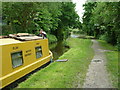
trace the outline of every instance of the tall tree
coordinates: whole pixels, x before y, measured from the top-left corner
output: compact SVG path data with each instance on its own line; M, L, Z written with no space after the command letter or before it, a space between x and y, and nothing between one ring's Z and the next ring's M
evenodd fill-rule
M13 33L20 32L29 32L29 29L32 27L33 19L36 13L36 3L32 3L28 2L24 3L25 2L18 2L20 3L16 2L4 2L3 5L3 21L7 23L7 26L8 24L11 28L12 31L13 29Z
M68 26L69 28L73 28L79 20L79 17L75 10L75 4L74 4L71 2L64 2L63 1L61 10L62 14L59 18L60 18L57 31L56 32L57 38L60 38L58 39L63 40L65 32L64 34L65 29L68 34L70 32L66 30L68 30Z
M83 22L83 26L82 27L84 28L82 28L84 31L85 32L89 35L93 35L95 33L91 32L93 31L93 26L92 28L93 24L91 21L92 15L92 10L95 8L96 4L95 2L90 3L89 1L88 3L87 3L83 5L84 7L85 12L84 13L83 18L82 16Z
M92 12L91 10L90 13L89 12L89 10L86 9L86 7L90 7L89 6L88 2L87 4L84 4L88 6L85 6L85 10L84 16L90 16L91 17L86 17L84 18L83 16L83 28L84 26L83 31L84 29L85 28L88 32L89 30L88 34L92 32L95 32L93 33L96 38L98 38L103 39L112 44L115 45L118 43L119 43L118 38L119 34L118 36L120 30L119 28L120 24L119 26L120 21L119 19L120 15L119 17L120 13L119 11L120 9L120 2L98 2L96 3L94 8L92 8ZM85 15L86 13L86 12L91 15L89 15ZM92 28L87 28L90 27Z
M80 21L79 23L79 18L76 12L75 11L75 4L74 4L71 2L36 2L3 2L3 22L4 22L8 25L4 26L3 27L3 33L7 34L12 33L25 32L32 33L33 30L34 31L38 30L42 29L46 31L48 33L54 34L57 38L62 40L68 36L70 31L69 28L74 28L79 27Z

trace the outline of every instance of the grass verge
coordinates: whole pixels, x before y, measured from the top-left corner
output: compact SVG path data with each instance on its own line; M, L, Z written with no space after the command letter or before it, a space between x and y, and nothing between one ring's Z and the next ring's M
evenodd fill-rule
M112 80L113 87L118 88L118 52L117 50L116 52L117 48L105 42L106 41L99 40L100 44L104 49L110 50L112 51L105 52L107 59L107 69L110 75L110 79Z
M82 86L84 82L84 80L86 76L87 70L91 60L92 60L94 54L92 49L91 47L92 43L91 41L86 39L71 38L67 40L67 43L70 47L71 48L58 59L67 59L70 61L64 62L55 62L51 64L47 67L37 72L29 77L26 81L21 83L18 87L21 88L75 88L79 83Z

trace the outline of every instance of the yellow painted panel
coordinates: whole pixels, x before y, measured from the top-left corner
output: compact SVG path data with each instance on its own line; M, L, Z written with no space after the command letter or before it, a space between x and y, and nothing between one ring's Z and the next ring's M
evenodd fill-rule
M48 40L49 39L44 39L40 40L26 41L22 42L24 43L19 43L9 44L9 45L7 44L2 46L2 52L1 50L0 54L2 54L2 61L1 59L2 67L1 66L2 70L0 70L0 74L2 74L2 77L0 77L0 80L2 80L2 84L3 86L1 87L5 86L19 78L30 72L38 67L39 67L44 64L48 62L49 60L50 62L50 57L52 57L52 53L51 55L49 55ZM23 59L23 65L19 66L15 68L12 67L12 64L11 53L18 52L18 51L22 51ZM37 59L36 60L36 56L35 47L37 47L40 46L42 47L42 52L43 56Z
M0 79L2 77L2 46L0 46ZM0 87L2 87L2 81L0 80Z
M4 39L0 39L0 45L6 45L16 43L24 43L22 42L21 41L10 38L2 38Z
M41 60L38 61L38 62L31 64L30 65L23 68L20 68L23 70L19 70L4 78L3 77L2 86L3 87L9 84L23 76L36 69L37 68L50 61L50 56L45 59Z

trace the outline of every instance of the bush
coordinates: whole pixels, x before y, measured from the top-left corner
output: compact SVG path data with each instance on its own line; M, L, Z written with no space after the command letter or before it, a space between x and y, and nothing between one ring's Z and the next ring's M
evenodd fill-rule
M100 35L99 39L101 40L105 40L105 42L107 38L105 34L104 35Z
M114 34L103 34L105 35L100 35L99 39L101 40L105 40L108 44L109 43L113 45L117 45L117 41L115 36L112 35Z
M50 44L51 43L57 42L57 40L56 36L51 34L47 34L47 36Z

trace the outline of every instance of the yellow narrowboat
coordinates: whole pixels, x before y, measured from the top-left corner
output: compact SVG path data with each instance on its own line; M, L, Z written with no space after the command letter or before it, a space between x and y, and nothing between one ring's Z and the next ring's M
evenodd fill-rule
M49 49L48 44L48 39L42 39L42 37L34 36L20 36L18 37L16 36L11 38L4 38L0 39L0 56L1 54L0 61L0 88L2 88L10 84L20 78L31 72L41 66L45 64L50 61L51 61L52 57L52 53ZM14 38L16 37L17 37L18 38Z

